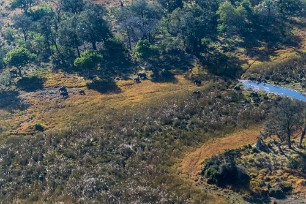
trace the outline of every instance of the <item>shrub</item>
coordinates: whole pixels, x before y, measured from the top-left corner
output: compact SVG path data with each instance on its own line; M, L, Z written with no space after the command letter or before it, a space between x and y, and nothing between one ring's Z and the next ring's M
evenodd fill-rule
M219 186L232 185L236 185L243 186L248 185L250 181L250 177L246 171L242 166L237 166L235 160L239 155L239 154L240 153L235 150L230 150L226 151L217 157L213 157L210 159L206 161L205 166L203 172L202 172L205 178L207 178L207 182L211 184L215 184Z
M219 167L209 167L205 172L204 176L205 176L206 179L207 177L207 183L211 184L215 184L218 183L219 177L219 173L217 169Z
M285 198L285 195L282 189L278 187L276 188L270 188L269 191L269 196L280 199Z
M34 125L34 129L37 131L40 131L41 132L45 130L44 126L38 123Z
M74 62L74 66L81 69L93 69L97 68L97 67L101 62L103 58L103 56L97 52L95 51L91 51L87 50L83 52L80 57L75 59Z
M36 58L36 56L28 51L27 49L23 48L15 48L7 53L4 59L4 61L7 65L12 66L19 67L19 68L24 66L28 63Z

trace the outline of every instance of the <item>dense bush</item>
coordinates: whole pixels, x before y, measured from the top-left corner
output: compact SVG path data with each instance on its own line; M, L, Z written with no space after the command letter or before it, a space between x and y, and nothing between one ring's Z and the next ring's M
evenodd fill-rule
M232 185L233 186L239 186L240 188L249 186L250 178L248 174L245 169L241 166L237 165L235 161L236 157L240 156L238 151L233 150L229 150L218 156L213 157L206 161L205 164L203 172L202 170L202 175L206 178L208 183L213 184L220 186Z
M270 188L269 191L269 196L274 197L280 199L285 198L285 195L282 189L278 187L276 188Z
M41 131L41 132L45 130L45 127L42 125L38 123L34 125L34 129L37 131Z
M80 69L87 69L91 70L97 68L98 65L102 62L103 56L100 54L94 51L90 51L88 50L81 53L80 57L75 59L74 63L74 67L75 66Z

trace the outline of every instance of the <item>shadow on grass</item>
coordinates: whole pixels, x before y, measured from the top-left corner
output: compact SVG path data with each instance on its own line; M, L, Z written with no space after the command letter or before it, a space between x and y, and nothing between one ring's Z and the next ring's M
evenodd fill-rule
M0 109L4 109L9 111L18 110L25 110L29 105L23 102L19 97L19 93L16 91L0 91Z
M92 82L87 84L87 88L90 89L97 91L101 93L121 93L121 90L116 84L113 80L93 80Z
M164 53L159 57L157 62L154 64L153 65L158 67L162 67L168 70L177 70L186 71L194 66L191 64L192 58L189 56L184 52L180 50L174 49L176 50L170 50L165 53Z
M43 85L45 81L45 79L43 78L41 78L34 76L30 77L24 77L17 82L17 86L18 88L27 92L32 92L43 89L44 86Z
M165 82L177 83L177 81L178 81L173 73L168 70L155 70L151 76L153 82L163 82L167 83Z
M234 56L229 56L224 53L216 51L217 52L211 53L205 58L204 57L200 58L200 62L203 63L201 64L208 67L209 74L210 73L225 79L235 79L240 78L241 74L242 75L243 71L241 67L243 63L246 63Z

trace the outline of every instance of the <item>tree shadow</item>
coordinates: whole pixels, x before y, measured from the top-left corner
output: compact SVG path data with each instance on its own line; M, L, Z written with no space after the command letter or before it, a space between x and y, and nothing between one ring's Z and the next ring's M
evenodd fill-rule
M200 62L204 65L208 67L208 71L212 74L219 76L223 78L234 79L240 78L243 72L242 68L242 64L246 62L241 60L234 56L229 56L224 53L217 51L216 52L210 53L206 56L200 58Z
M242 36L244 40L238 46L245 48L247 55L253 58L255 58L261 61L266 61L270 60L270 56L275 56L278 54L277 51L278 50L285 47L300 47L302 43L303 38L287 31L291 29L285 24L282 24L278 26L272 26L268 29L261 29L257 28L255 32L250 33L246 33ZM298 27L303 27L305 23L298 22L294 20L287 20L291 23L294 24Z
M25 103L19 98L19 94L18 91L0 91L0 109L9 110L7 111L20 110L24 110L28 108L29 106L30 105Z
M45 80L44 78L40 78L36 76L32 76L30 77L24 77L20 79L17 83L17 88L18 88L27 92L32 92L43 89L44 88L44 84Z
M154 66L158 66L168 70L177 70L186 71L192 67L191 61L191 57L181 50L170 50L166 51L168 52L162 53L161 57L158 58L158 62L155 62Z
M174 74L171 71L163 69L161 70L153 70L153 74L151 76L151 80L154 82L161 82L168 83L166 82L170 83L169 82L173 83L177 83L178 81Z
M94 79L92 82L87 84L87 88L90 89L97 91L101 93L121 93L121 90L113 80L106 80L98 79Z
M61 70L67 73L72 74L77 74L85 79L93 80L98 79L105 81L109 81L115 79L116 77L125 78L132 73L135 72L135 65L131 58L129 53L121 42L114 40L108 40L104 42L104 48L97 52L103 56L102 60L98 62L96 66L91 68L77 68L74 64L74 60L78 57L76 53L70 53L66 59L62 60L58 57L54 59L56 66L55 65L54 70Z
M256 193L252 194L252 195L248 197L244 197L244 200L251 203L269 203L271 202L271 198L267 195L257 194Z

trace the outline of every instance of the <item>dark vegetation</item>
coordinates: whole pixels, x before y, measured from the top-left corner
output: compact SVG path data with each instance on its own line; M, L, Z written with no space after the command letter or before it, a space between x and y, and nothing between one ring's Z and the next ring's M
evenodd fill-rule
M211 158L207 161L206 161L204 169L202 173L207 179L208 184L215 184L219 186L223 187L227 185L237 186L239 188L248 187L250 180L250 178L248 174L245 169L241 166L237 165L235 160L236 158L241 156L239 151L235 150L230 150L226 151L222 154Z
M100 79L96 80L96 79L89 83L87 84L87 88L95 90L101 93L110 93L108 92L115 93L120 93L121 90L120 89L113 80L102 80Z
M0 108L3 109L11 111L18 110L18 109L21 110L25 109L28 105L22 101L19 97L19 95L18 91L8 90L3 90L1 91L0 92Z
M173 69L180 69L187 70L192 58L196 57L211 73L224 77L235 78L241 75L241 63L232 53L239 47L243 47L247 54L249 49L254 50L259 47L274 48L287 44L296 39L291 32L293 21L305 14L305 2L301 0L295 1L290 0L276 1L267 0L253 1L246 0L228 1L217 0L219 1L197 0L191 4L186 1L179 1L159 0L154 4L143 1L136 1L131 4L125 4L120 8L108 10L89 1L78 0L74 1L61 0L49 2L40 2L35 0L27 1L13 0L6 9L10 9L4 13L9 15L5 19L10 22L1 27L2 38L1 49L1 62L11 67L16 67L22 76L22 70L29 63L51 62L54 68L77 73L89 79L99 78L103 80L112 80L117 76L127 75L135 70L135 64L154 72L157 78L168 77L168 74L160 74Z

